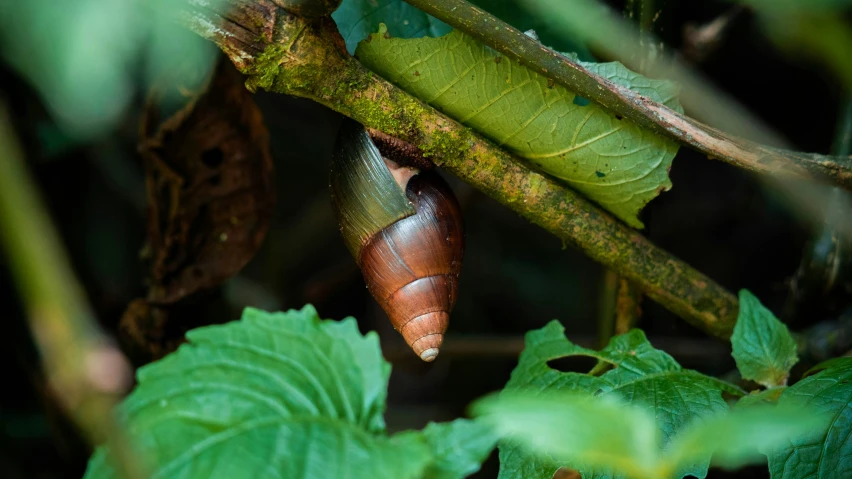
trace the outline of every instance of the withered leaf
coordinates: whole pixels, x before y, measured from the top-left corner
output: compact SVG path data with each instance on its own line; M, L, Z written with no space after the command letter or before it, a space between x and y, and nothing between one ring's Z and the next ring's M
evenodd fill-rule
M252 258L264 240L273 212L275 199L273 168L269 147L269 136L260 110L245 87L242 76L229 61L221 61L193 90L168 79L152 91L140 125L140 152L145 166L148 209L147 239L141 255L148 265L148 295L130 303L121 320L120 327L125 346L154 360L177 347L186 329L200 325L196 318L184 318L188 305L198 303L193 298L203 296L240 271ZM180 108L174 112L165 111L169 100L179 99Z
M261 112L244 86L242 77L230 62L222 61L216 68L207 89L180 111L156 127L157 105L151 101L142 124L140 151L145 161L149 207L148 235L146 252L150 263L150 288L147 300L160 304L173 303L198 290L215 286L237 273L253 256L265 238L274 205L273 167L269 147L269 140Z

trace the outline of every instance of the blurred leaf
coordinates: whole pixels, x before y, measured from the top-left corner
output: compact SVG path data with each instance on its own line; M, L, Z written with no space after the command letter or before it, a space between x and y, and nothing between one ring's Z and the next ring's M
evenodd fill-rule
M697 418L712 416L729 408L721 396L724 391L738 396L744 393L734 386L690 370L685 370L669 355L652 347L640 330L633 330L628 333L614 337L602 351L593 351L578 346L565 339L563 327L556 320L541 329L529 332L526 337L526 346L505 390L551 392L578 391L593 394L598 398L615 398L629 403L645 411L655 418L660 437L660 447L666 449L673 438L684 427ZM509 442L500 445L501 478L513 478L520 474L529 478L549 479L560 465L578 469L574 464L558 463L529 455ZM553 370L547 363L556 359L578 355L592 357L613 367L599 376ZM709 463L709 454L700 461L683 466L681 473L704 477ZM587 478L600 478L613 477L608 470L588 469L579 471Z
M753 294L744 289L739 291L740 309L731 339L733 354L738 369L744 379L753 380L762 385L769 387L786 385L790 369L798 362L797 345L785 324L781 323Z
M667 470L676 470L678 464L687 464L700 461L708 454L713 454L713 464L728 468L737 468L754 463L761 463L766 460L760 451L786 444L791 438L818 427L823 427L827 422L826 417L819 415L811 415L805 410L799 408L759 406L752 406L748 408L738 408L732 412L697 421L690 425L673 442L666 458Z
M66 132L75 138L86 138L113 127L127 107L138 84L143 86L168 64L178 59L184 62L195 62L203 69L210 69L216 51L215 46L193 35L177 25L166 25L175 8L175 3L162 4L166 8L161 16L140 0L65 0L59 6L52 0L0 1L0 54L38 89L49 109ZM147 80L137 81L136 74L140 71Z
M646 410L625 406L621 401L611 397L596 398L586 393L571 392L553 393L536 393L517 391L506 391L502 394L483 398L472 405L473 413L492 424L515 450L550 461L554 464L566 465L585 474L592 470L604 471L613 476L626 474L630 477L651 477L658 458L658 432L653 418ZM512 473L506 474L501 460L501 477L534 477ZM557 467L551 466L550 478Z
M462 33L454 31L440 38L406 39L390 39L385 28L381 26L378 32L359 44L355 55L369 68L462 123L473 128L503 147L570 185L601 205L632 226L643 227L637 216L643 205L672 186L667 172L678 149L677 145L609 112L494 51ZM582 63L587 69L681 112L674 86L667 82L649 79L629 71L619 63Z
M376 31L381 23L386 24L391 35L404 38L416 38L424 36L439 37L451 31L451 27L443 22L400 0L343 0L342 4L332 15L346 43L347 49L350 53L354 53L358 43L372 33Z
M493 425L512 447L551 465L565 465L582 473L583 477L624 477L640 479L671 479L695 474L692 470L694 464L703 462L712 455L715 464L731 468L764 461L759 450L785 443L789 438L825 424L827 417L805 415L801 409L766 407L756 407L730 412L726 409L692 421L674 437L668 449L661 450L654 418L647 410L626 404L616 398L592 396L586 393L572 392L555 393L542 392L507 391L475 402L473 412ZM523 474L519 468L505 474L501 467L501 476L517 478L538 477ZM591 476L591 470L600 471Z
M820 62L827 66L840 81L848 88L852 88L852 58L848 53L848 47L852 42L852 30L849 23L841 15L828 12L809 12L808 9L794 9L789 11L772 9L765 9L758 12L758 17L764 29L779 47L790 53L798 55L808 62Z
M739 3L752 6L759 9L772 10L805 10L805 11L834 9L852 6L852 0L735 0Z
M321 320L310 304L299 311L272 314L247 307L241 321L196 329L188 333L188 343L166 358L138 370L138 386L120 407L120 416L128 426L134 442L157 477L251 478L284 477L420 478L429 466L436 478L458 478L478 467L478 462L493 448L494 436L483 432L483 426L469 421L432 426L422 433L405 433L388 438L384 433L383 413L390 366L382 357L376 334L361 335L352 317L339 322ZM115 477L108 451L101 446L91 460L86 478Z
M809 408L813 411L827 415L830 420L818 427L798 435L784 444L773 448L768 448L769 466L773 479L796 479L805 478L828 479L846 477L852 477L852 398L852 358L843 358L832 363L829 368L802 380L785 390L778 402L779 407L800 408Z

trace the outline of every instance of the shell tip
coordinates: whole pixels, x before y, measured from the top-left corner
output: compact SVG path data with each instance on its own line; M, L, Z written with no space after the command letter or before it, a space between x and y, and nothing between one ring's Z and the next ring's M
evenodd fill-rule
M434 361L437 356L438 356L439 350L438 348L430 348L419 354L421 359L426 362L430 362Z

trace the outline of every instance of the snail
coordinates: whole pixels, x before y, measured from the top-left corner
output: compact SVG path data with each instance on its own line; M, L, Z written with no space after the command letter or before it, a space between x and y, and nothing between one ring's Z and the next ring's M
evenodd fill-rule
M345 243L360 268L368 290L387 314L393 326L422 360L430 363L437 357L457 295L458 281L464 249L463 225L460 206L448 184L435 172L403 165L383 156L363 126L346 118L340 128L335 147L330 178L332 204Z
M333 12L340 6L342 0L272 0L274 4L290 13L307 18L317 18L330 15Z

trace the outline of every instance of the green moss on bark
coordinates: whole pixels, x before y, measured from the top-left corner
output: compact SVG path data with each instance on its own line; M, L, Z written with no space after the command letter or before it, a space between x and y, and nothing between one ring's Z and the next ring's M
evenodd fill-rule
M367 126L418 146L432 161L561 239L577 247L594 259L639 284L648 296L694 325L717 337L729 338L739 307L736 297L699 272L655 246L645 238L616 220L568 188L528 168L501 149L382 79L351 58L335 40L339 35L332 24L290 17L277 24L272 36L278 41L267 46L244 71L249 77L246 86L312 99Z

